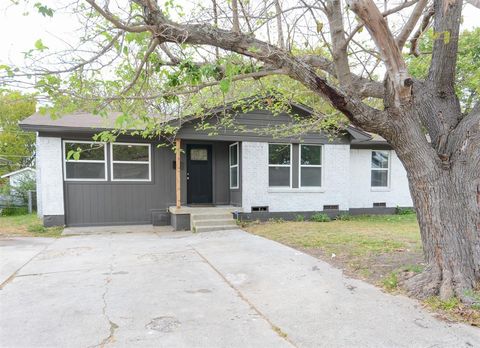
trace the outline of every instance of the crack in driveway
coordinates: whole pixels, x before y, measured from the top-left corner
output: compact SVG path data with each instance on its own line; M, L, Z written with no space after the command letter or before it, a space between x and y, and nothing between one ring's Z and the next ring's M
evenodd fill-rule
M106 320L109 324L109 332L108 336L103 339L98 345L90 346L91 348L98 347L104 348L108 344L114 342L115 338L115 333L119 326L119 325L112 321L107 312L107 308L108 306L106 298L108 294L109 289L109 285L112 280L112 276L114 272L113 263L116 255L112 252L112 257L110 262L108 275L105 280L105 286L104 284L105 289L102 295L102 299L103 303L102 313Z
M290 340L285 332L281 328L276 325L263 313L236 287L227 279L225 275L218 270L207 258L194 247L190 244L189 246L212 270L231 288L236 292L237 296L242 300L260 317L268 323L270 327L277 335L283 339L288 343L294 347L297 347L295 343Z

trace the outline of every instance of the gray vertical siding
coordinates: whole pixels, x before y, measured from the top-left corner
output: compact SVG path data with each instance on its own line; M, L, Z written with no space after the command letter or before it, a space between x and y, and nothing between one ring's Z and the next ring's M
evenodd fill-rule
M171 150L166 148L158 148L152 144L152 182L85 182L65 181L66 223L71 226L120 224L151 224L151 211L157 209L165 209L169 206L175 204L175 171L172 166L175 156Z
M152 144L152 182L114 182L110 181L102 182L68 181L64 182L65 188L66 225L73 226L108 225L125 224L150 224L152 220L152 211L165 210L170 206L175 205L175 170L173 164L175 156L171 149L163 147L158 148L156 144ZM228 142L210 142L213 148L214 204L228 204L230 200L228 177ZM186 156L184 151L181 158L181 172L182 204L186 203ZM191 141L187 143L208 143ZM187 142L184 142L183 146L185 151Z

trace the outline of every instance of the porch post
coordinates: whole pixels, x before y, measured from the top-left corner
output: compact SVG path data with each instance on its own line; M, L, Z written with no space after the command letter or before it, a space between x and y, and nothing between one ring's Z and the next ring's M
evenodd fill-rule
M176 207L178 210L181 206L181 139L177 138L175 141L176 157Z

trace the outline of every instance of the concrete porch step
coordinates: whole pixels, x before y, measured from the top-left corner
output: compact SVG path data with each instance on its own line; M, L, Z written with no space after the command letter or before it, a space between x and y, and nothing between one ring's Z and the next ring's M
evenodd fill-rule
M224 212L220 213L203 213L191 214L191 217L192 221L211 220L224 220L228 219L233 220L233 216L232 213L227 212Z
M194 228L194 232L209 232L214 231L231 230L236 228L236 226L226 225L228 226L206 226L196 227Z
M212 226L230 226L235 227L236 225L236 221L231 218L229 219L218 219L200 220L196 220L192 223L195 227Z

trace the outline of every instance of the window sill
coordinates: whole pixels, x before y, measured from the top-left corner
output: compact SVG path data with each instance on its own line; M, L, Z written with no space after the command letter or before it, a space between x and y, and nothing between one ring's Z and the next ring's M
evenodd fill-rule
M371 187L371 191L374 192L387 192L391 191L390 187Z
M268 188L268 193L322 193L326 191L324 188Z

